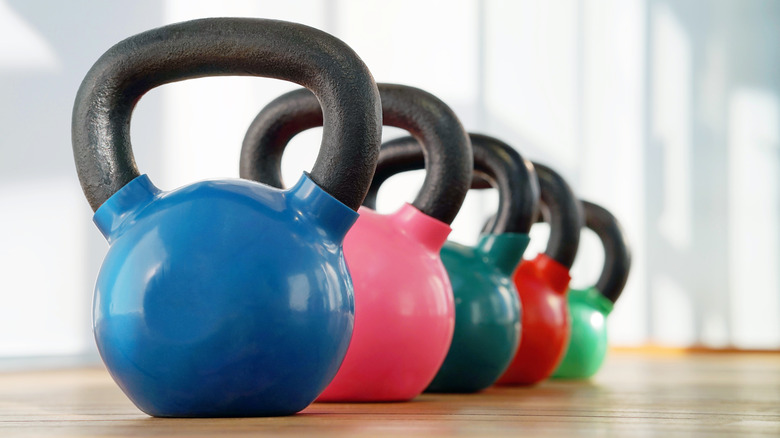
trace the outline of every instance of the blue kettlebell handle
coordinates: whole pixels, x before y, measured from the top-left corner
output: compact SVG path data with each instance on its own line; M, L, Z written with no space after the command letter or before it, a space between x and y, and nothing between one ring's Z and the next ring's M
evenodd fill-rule
M324 110L324 132L320 151L310 176L317 185L353 210L359 207L369 187L376 163L381 137L381 109L378 89L368 69L356 53L340 40L326 33L304 25L274 20L246 18L210 18L168 25L133 36L113 46L95 63L82 82L73 109L72 133L73 151L82 188L93 210L97 210L105 201L125 185L140 175L134 160L130 139L130 122L133 109L143 95L157 86L186 79L223 75L257 76L288 80L310 89L317 97Z

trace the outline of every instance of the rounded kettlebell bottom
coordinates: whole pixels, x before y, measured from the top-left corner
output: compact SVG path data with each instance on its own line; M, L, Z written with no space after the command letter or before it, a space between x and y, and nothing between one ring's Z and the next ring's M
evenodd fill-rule
M476 248L447 242L441 252L441 256L452 282L455 299L456 324L452 343L442 366L426 392L467 393L480 391L492 385L501 375L514 357L521 335L521 309L517 292L511 280L511 272L519 261L529 241L526 234L506 233L497 235L484 235Z
M408 401L420 394L432 380L444 359L452 339L454 327L454 306L450 282L438 253L451 230L449 226L426 215L407 203L393 215L383 215L366 208L360 208L360 217L345 239L344 248L346 259L355 286L355 329L344 362L333 380L317 401L341 402L358 401Z
M524 260L519 266L514 275L514 280L520 299L521 305L524 310L522 322L522 336L518 350L511 364L498 381L499 384L514 385L529 385L537 383L549 377L561 361L568 345L571 331L566 296L570 277L567 269L542 253L532 260Z
M339 243L357 215L305 177L288 192L273 190L245 180L201 182L168 193L145 189L143 175L120 190L115 198L142 200L144 192L153 198L126 214L117 215L111 198L96 212L96 221L107 226L111 243L96 284L94 307L94 330L99 352L113 378L136 405L149 415L165 417L204 417L290 415L308 406L333 378L344 356L353 330L354 314L353 289ZM307 211L311 204L318 205L319 218ZM119 226L110 226L112 219L119 219ZM330 220L321 221L323 212Z

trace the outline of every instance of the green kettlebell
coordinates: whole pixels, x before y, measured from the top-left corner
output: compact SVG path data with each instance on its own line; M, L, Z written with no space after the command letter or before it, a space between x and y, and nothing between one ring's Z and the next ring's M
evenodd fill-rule
M584 379L593 376L601 366L606 356L608 341L606 320L626 283L630 269L631 257L626 237L617 219L606 209L590 202L582 201L585 214L586 226L596 233L604 246L605 262L601 275L595 286L584 289L570 289L568 296L568 304L572 326L569 346L562 361L554 373L552 378Z
M492 385L509 365L517 349L520 336L520 303L511 275L521 260L529 241L528 233L536 215L540 194L537 176L532 164L524 159L510 146L492 137L476 134L470 134L474 157L475 188L486 181L499 191L499 207L495 219L476 247L461 245L450 241L446 242L440 254L452 285L455 304L455 328L452 342L444 362L426 392L469 393L480 391ZM392 175L409 170L422 169L424 165L423 152L416 140L410 136L382 144L376 173L364 205L375 209L379 186Z

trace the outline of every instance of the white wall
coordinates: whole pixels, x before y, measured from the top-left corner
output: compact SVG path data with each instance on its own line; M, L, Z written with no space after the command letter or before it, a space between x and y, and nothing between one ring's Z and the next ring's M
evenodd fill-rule
M553 2L497 0L377 1L340 0L256 1L141 1L133 2L0 0L0 300L0 357L95 354L90 331L90 301L94 279L106 246L90 221L91 212L80 191L70 151L70 109L80 80L100 53L124 37L167 23L208 16L257 16L302 22L344 38L364 59L378 81L411 84L435 93L455 109L468 129L503 138L528 157L551 164L566 176L579 195L611 209L624 225L632 242L634 263L629 283L610 321L613 343L628 345L645 343L780 348L780 259L778 175L780 135L780 39L780 4L761 0L569 0ZM137 107L132 126L137 163L161 188L173 188L198 179L237 176L238 155L244 131L256 113L268 100L296 86L269 79L215 78L173 84L150 92ZM495 193L471 194L454 225L454 240L473 242L482 223L496 205ZM313 130L296 138L282 164L286 179L292 180L313 162L320 131ZM597 240L586 234L575 269L575 286L595 281L602 258ZM392 178L380 195L380 210L388 211L413 196L422 174ZM543 248L544 229L535 230L532 250Z

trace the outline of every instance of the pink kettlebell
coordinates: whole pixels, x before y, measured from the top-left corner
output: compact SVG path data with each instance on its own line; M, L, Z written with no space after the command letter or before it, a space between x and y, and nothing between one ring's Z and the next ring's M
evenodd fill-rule
M365 207L360 207L358 220L347 235L344 244L345 258L354 284L355 316L353 335L341 368L318 400L336 402L361 401L407 401L419 395L433 379L444 360L450 345L454 329L454 308L452 288L439 253L451 230L450 225L461 206L472 180L473 156L468 135L451 109L435 96L416 88L392 84L379 84L384 125L406 129L423 144L427 173L423 187L412 204L406 204L393 214L383 215ZM285 94L272 102L261 111L251 125L245 138L241 155L240 176L281 188L281 156L290 139L299 132L323 125L320 103L310 91L303 89ZM339 171L350 172L357 163L336 163ZM346 121L361 114L352 114L344 117Z

